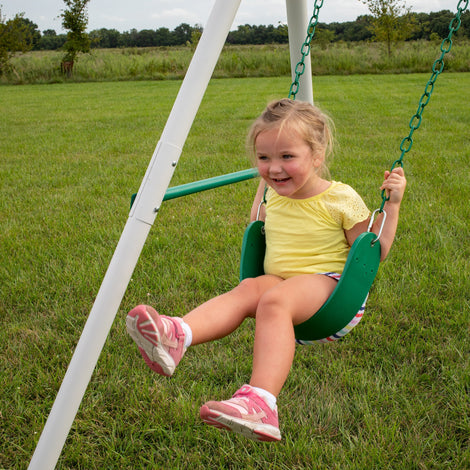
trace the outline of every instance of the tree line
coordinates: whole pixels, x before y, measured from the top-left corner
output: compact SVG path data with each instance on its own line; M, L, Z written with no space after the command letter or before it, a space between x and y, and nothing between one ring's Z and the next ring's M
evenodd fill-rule
M91 48L157 47L162 46L177 46L195 44L203 31L200 25L191 26L185 22L173 29L162 27L154 30L150 29L139 30L135 29L123 32L113 29L100 28L88 32ZM318 23L314 40L324 43L331 43L339 41L351 42L372 40L374 35L373 30L373 15L361 15L355 21L324 23ZM442 39L448 36L449 24L455 14L447 9L438 12L424 13L408 13L407 22L411 22L411 28L406 40L431 39ZM277 26L253 25L245 24L230 32L227 38L227 44L240 45L280 44L288 42L288 26L282 23ZM50 29L40 32L36 24L22 16L21 21L24 28L30 31L32 40L32 50L57 50L63 48L67 38L67 34L57 34L55 30ZM462 14L462 21L459 33L459 37L470 37L470 10Z

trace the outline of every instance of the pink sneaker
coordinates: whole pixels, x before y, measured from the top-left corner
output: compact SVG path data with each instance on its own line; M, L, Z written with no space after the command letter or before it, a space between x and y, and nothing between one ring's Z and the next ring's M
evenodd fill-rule
M184 333L179 318L173 317L161 316L152 307L144 305L139 305L129 312L126 319L126 325L128 333L136 343L142 356L149 367L157 373L166 376L171 376L186 351L184 344Z
M262 398L249 385L245 385L235 393L231 399L219 402L215 401L210 401L203 405L200 410L200 415L203 421L208 424L218 428L230 430L241 434L248 438L260 441L281 441L281 436L279 426L277 409L272 410Z

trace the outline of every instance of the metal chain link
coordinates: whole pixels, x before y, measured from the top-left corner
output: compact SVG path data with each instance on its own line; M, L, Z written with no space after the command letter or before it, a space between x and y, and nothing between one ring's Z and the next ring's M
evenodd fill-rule
M461 21L461 14L467 9L469 0L459 0L457 7L457 12L455 16L451 21L449 25L449 34L442 42L440 47L441 53L440 57L435 60L432 66L432 74L425 87L424 92L420 98L417 111L412 117L409 123L410 133L401 141L400 148L401 154L400 158L394 161L390 171L399 166L403 167L403 159L406 153L410 151L413 144L413 133L420 127L422 120L422 116L424 109L429 102L437 79L444 69L444 56L451 50L452 44L452 35L460 29ZM381 194L382 198L382 203L379 212L382 212L385 204L390 198L386 196L386 192L384 189Z
M324 0L315 0L314 8L312 16L309 21L309 23L307 31L307 35L301 49L301 60L296 64L295 71L295 77L290 87L288 98L295 100L300 86L300 78L303 74L305 70L305 58L309 55L311 46L311 42L314 36L316 27L318 23L318 16L320 10L323 5Z

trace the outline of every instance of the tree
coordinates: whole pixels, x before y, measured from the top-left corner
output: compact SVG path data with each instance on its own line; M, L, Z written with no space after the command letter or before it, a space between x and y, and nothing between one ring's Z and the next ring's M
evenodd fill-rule
M185 23L182 23L174 29L172 36L173 36L175 45L184 45L188 43L190 43L191 39L192 32L192 28L189 24Z
M65 30L68 30L67 39L63 47L66 52L62 60L62 71L69 76L73 73L73 65L78 53L86 53L90 51L90 40L89 36L86 32L86 28L88 23L88 18L86 9L87 3L91 0L63 0L68 9L62 11L61 16L63 20L62 25Z
M110 29L102 28L98 30L94 30L89 33L89 37L91 42L91 47L108 48L116 48L121 46L121 33L115 29Z
M449 25L455 14L448 10L443 10L439 12L431 12L429 15L429 25L430 33L436 33L439 38L443 39L447 37L449 33ZM459 30L460 34L462 32Z
M371 29L372 17L369 15L360 15L354 22L352 21L343 23L342 27L343 29L342 34L340 38L345 41L366 41L371 39L373 35Z
M44 30L38 44L38 50L57 50L63 47L66 41L66 35L64 34L57 35L56 31L52 29L47 29L49 30Z
M121 38L122 36L122 42L125 47L137 47L138 43L138 33L137 29L134 28L127 32L122 33Z
M373 17L372 20L371 30L374 35L375 40L386 43L388 55L391 56L391 52L392 44L408 38L411 34L413 30L413 20L411 14L411 9L406 6L404 0L361 0L368 8Z
M20 19L21 26L26 33L29 38L31 38L31 45L33 50L37 50L39 42L41 37L41 33L38 28L37 24L26 18L22 15Z
M194 51L197 46L201 38L203 32L203 28L202 25L200 25L196 24L192 30L191 35L191 42L190 40L191 47Z
M158 46L168 46L172 44L172 40L171 33L169 29L165 27L160 27L160 28L156 30L156 41Z
M148 47L157 46L156 39L156 33L154 30L148 29L144 29L139 31L138 36L138 46L141 47Z
M324 50L327 49L328 45L334 41L335 37L335 32L327 28L321 27L320 28L320 24L319 24L316 29L314 39L313 37L314 42L320 46L320 48Z
M13 55L18 52L23 53L31 49L33 44L33 35L28 23L24 19L24 13L16 14L14 18L6 21L1 12L1 7L0 9L0 75L4 73L6 69L10 66L10 60Z

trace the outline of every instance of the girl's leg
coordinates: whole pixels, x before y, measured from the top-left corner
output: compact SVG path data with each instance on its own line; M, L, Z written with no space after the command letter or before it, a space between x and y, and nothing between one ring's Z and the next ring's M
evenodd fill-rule
M224 337L238 328L245 318L250 317L254 317L260 299L264 293L282 281L279 277L266 275L256 278L246 279L232 290L208 301L193 310L183 317L184 322L188 324L192 332L192 344L194 345L203 343Z
M301 323L311 317L326 301L336 286L336 281L323 275L300 275L277 284L263 295L259 302L256 314L256 325L252 375L250 385L264 389L276 396L278 395L287 377L293 360L295 349L295 342L294 325Z
M136 343L147 365L154 371L162 375L171 376L186 351L186 324L191 330L192 344L198 344L226 336L239 326L246 317L253 316L260 298L264 292L282 280L274 276L262 276L255 279L247 279L234 289L205 303L192 311L182 319L175 317L168 317L161 315L150 306L140 305L131 310L126 319L126 325L128 332Z
M277 397L286 379L292 363L295 346L293 325L303 322L318 310L334 289L336 281L325 276L317 275L306 275L277 283L263 294L259 300L256 312L256 327L252 379L249 386L243 386L229 400L208 402L201 407L200 416L209 425L234 431L256 440L267 441L279 441L281 437L277 409L266 391Z

